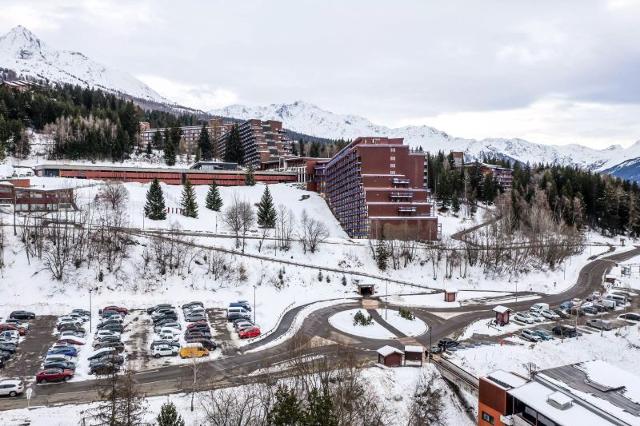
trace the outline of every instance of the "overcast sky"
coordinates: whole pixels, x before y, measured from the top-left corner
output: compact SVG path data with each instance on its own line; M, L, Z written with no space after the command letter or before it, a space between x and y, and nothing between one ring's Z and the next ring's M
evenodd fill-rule
M17 24L24 25L52 47L80 51L98 62L130 72L160 93L181 103L206 110L234 103L257 105L303 100L338 113L358 114L385 125L427 124L461 137L519 137L541 143L578 143L603 148L612 144L629 145L640 138L640 0L423 1L329 0L238 1L138 0L134 1L0 0L0 31L5 32Z

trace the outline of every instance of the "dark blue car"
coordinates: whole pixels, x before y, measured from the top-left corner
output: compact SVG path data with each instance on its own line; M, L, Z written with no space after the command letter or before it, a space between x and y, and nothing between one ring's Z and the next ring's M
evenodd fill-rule
M572 308L574 304L570 301L566 301L560 304L560 309L564 310L568 310Z
M71 346L66 346L68 347L58 347L49 349L49 350L46 355L60 354L75 357L77 356L77 351L75 347Z

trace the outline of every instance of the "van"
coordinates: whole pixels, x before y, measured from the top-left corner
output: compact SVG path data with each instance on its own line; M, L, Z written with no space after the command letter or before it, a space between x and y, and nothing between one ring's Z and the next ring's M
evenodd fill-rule
M530 307L530 311L535 312L540 312L544 310L549 310L550 307L549 304L545 303L536 303Z
M609 294L605 296L606 301L607 300L611 300L615 301L616 305L621 306L625 305L627 302L627 297L625 296L620 295L616 294Z
M247 311L251 311L251 307L249 303L245 301L238 301L240 302L235 302L229 303L229 307L237 307L245 309Z
M208 356L210 352L200 343L188 343L180 349L179 354L181 358L194 358Z
M603 299L601 302L602 305L606 308L611 310L615 309L616 305L616 301L615 300Z
M232 321L236 319L249 319L252 317L251 316L244 308L240 307L229 307L227 311L227 319L228 321Z
M613 329L613 325L610 321L599 319L591 319L587 321L587 325L600 330L604 330L608 331Z

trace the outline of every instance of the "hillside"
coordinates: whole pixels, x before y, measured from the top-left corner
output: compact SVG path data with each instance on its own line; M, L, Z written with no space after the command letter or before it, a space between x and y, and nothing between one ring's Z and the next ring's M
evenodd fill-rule
M374 136L403 137L410 145L432 151L462 150L469 159L477 159L487 156L511 159L523 162L538 162L563 165L572 165L599 171L611 168L620 163L640 156L640 142L626 149L618 145L598 150L579 145L554 146L535 143L520 139L489 138L480 140L459 138L428 126L410 126L391 128L375 124L365 118L353 115L342 115L333 113L302 101L298 101L288 104L274 104L254 107L239 105L233 105L222 109L209 111L211 114L239 118L253 118L282 120L287 128L301 133L337 139L351 139L361 136Z
M92 88L104 90L111 93L126 95L146 101L167 104L171 102L137 79L125 72L109 68L90 59L82 53L56 49L47 45L25 27L18 25L0 38L0 67L15 71L20 76L28 76L48 82L67 83Z

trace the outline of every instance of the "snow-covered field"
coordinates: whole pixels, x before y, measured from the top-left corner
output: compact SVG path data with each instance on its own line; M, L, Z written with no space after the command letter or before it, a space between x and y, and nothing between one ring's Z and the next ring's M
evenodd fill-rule
M373 339L392 339L396 337L393 333L374 320L369 325L355 324L354 321L354 317L357 312L361 312L366 316L368 316L366 310L356 309L352 309L337 313L328 318L329 324L338 330L353 335Z
M425 364L423 368L409 367L392 368L375 367L363 369L363 381L371 386L373 393L382 401L387 412L387 424L394 425L407 424L412 395L421 376L434 377L433 382L435 388L443 391L442 419L446 419L446 424L462 426L475 424L464 413L459 402L431 364ZM87 426L92 425L91 416L96 404L71 405L12 410L3 412L0 421L0 426L14 426L28 423L32 426L67 426L71 424L81 424L84 418ZM187 426L195 426L206 424L202 394L196 394L195 411L190 411L191 394L176 394L168 396L146 398L147 411L143 419L153 425L163 403L170 401L175 404L178 412L183 418Z
M381 308L377 310L381 317L392 326L406 335L414 337L421 335L427 332L428 326L423 321L416 317L412 320L407 319L400 316L399 311L389 309Z
M538 369L543 369L597 359L605 361L640 376L640 365L637 361L640 351L640 330L638 325L631 325L615 330L582 335L576 338L556 339L534 343L526 342L517 338L507 338L503 345L488 345L458 350L450 355L452 361L473 373L482 376L499 369L525 374L527 370L526 363L534 363Z

